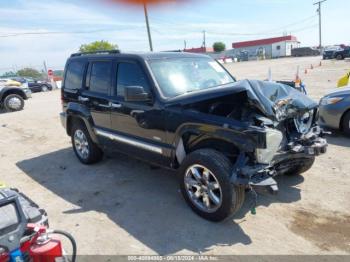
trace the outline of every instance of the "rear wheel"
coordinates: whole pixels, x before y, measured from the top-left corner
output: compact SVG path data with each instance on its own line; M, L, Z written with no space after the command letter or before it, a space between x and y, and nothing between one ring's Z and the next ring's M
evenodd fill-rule
M102 159L103 155L102 151L92 140L86 127L81 121L73 123L71 135L72 145L75 153L79 160L84 164L92 164L98 162Z
M346 112L342 119L342 129L344 133L348 136L350 136L350 111Z
M49 91L49 90L48 86L44 85L41 87L41 91L44 92L45 92Z
M19 111L23 109L24 107L24 100L20 95L16 94L11 94L7 96L6 96L4 100L4 107L6 110L7 111L13 112L14 111Z
M301 161L297 164L291 168L286 172L283 174L290 176L300 175L301 174L307 171L311 168L314 163L315 159L315 157L311 157L313 158L308 158Z
M336 56L337 61L338 60L342 60L343 58L344 57L340 54Z
M186 201L195 213L208 220L215 221L221 221L237 212L241 207L244 201L245 192L243 187L235 186L230 183L230 177L232 174L232 165L228 158L219 152L211 149L200 149L189 154L183 162L179 170L179 178L181 191Z

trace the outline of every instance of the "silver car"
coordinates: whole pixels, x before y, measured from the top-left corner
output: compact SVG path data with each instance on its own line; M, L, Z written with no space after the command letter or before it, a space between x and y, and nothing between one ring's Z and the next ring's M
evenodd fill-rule
M320 100L319 115L319 125L326 127L333 129L339 129L343 131L346 135L350 136L350 87L346 87L348 88L343 88L333 92L325 96Z

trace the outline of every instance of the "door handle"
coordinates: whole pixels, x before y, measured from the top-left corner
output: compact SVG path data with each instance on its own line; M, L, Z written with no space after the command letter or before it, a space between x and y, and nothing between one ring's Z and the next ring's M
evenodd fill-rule
M78 100L82 102L88 102L89 100L89 98L80 96L78 96Z
M98 106L105 108L109 108L112 107L108 104L98 104Z
M121 108L122 106L122 104L118 103L114 103L110 102L110 107L115 108Z

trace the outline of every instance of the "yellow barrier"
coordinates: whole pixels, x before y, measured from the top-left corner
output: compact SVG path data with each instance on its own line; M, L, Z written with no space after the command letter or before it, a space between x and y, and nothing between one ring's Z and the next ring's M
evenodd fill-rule
M349 84L350 72L348 73L338 80L337 87L341 87L348 86Z

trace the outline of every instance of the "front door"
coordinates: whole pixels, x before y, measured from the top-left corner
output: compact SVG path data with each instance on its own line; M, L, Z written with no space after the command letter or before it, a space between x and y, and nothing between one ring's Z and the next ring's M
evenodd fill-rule
M169 147L166 143L165 123L164 122L162 109L154 101L154 95L150 86L150 82L142 66L136 61L125 61L117 63L117 84L113 94L111 106L111 127L116 136L116 140L121 148L127 152L152 162L164 164L167 160L164 156ZM129 102L124 100L124 89L128 86L142 86L146 92L150 94L150 101Z

